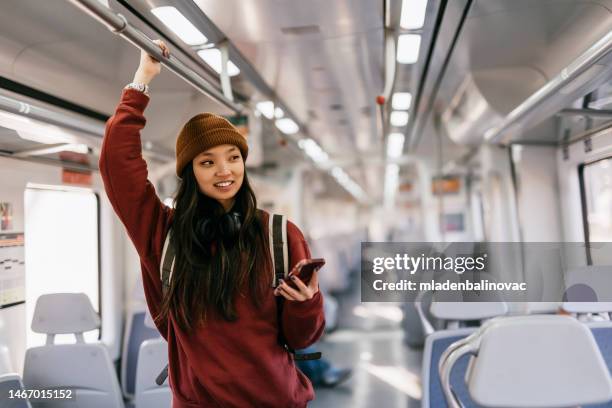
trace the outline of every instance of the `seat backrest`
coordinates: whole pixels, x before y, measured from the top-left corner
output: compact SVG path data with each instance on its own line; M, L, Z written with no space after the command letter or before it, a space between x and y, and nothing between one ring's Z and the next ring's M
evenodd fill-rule
M572 269L567 272L566 278L564 300L562 307L568 312L581 314L584 313L601 313L612 312L612 266L608 265L590 265Z
M483 406L540 407L573 406L610 401L612 397L612 382L608 369L589 328L571 316L525 316L497 319L484 327L463 346L454 350L446 360L448 364L441 368L442 383L445 388L445 380L452 371L453 363L467 354L473 355L466 377L470 395L474 401Z
M426 337L423 354L422 373L422 387L423 391L422 400L422 408L443 408L447 406L442 390L438 368L441 355L450 345L459 340L463 339L477 330L477 328L462 328L453 330L444 330L438 331ZM467 356L458 362L451 376L451 384L466 408L476 406L470 399L464 379L468 364L469 358Z
M158 374L165 368L168 363L168 353L166 341L162 338L145 340L141 345L138 357L138 361L136 374L135 393L134 403L136 408L169 408L171 404L172 395L167 381L160 386L156 384L155 380Z
M40 389L61 388L73 390L78 406L97 408L123 408L123 401L115 370L106 347L100 343L86 344L83 339L83 332L99 328L100 321L86 294L61 293L44 295L37 300L32 325L32 331L47 334L47 345L31 348L26 351L23 381L27 389L36 388ZM45 408L75 407L75 400L51 399L45 402ZM77 344L53 344L54 334L71 334L76 334Z
M509 311L506 303L502 301L496 302L439 302L433 301L430 307L431 314L436 318L451 321L457 321L480 320L504 315Z
M33 408L27 399L15 398L15 392L24 390L23 384L20 378L17 374L4 374L0 376L0 408Z
M135 395L135 391L136 377L139 352L141 344L146 340L159 338L161 336L154 325L149 326L146 321L148 313L144 304L136 304L131 306L127 316L123 342L121 366L121 385L123 393L126 397L131 398Z

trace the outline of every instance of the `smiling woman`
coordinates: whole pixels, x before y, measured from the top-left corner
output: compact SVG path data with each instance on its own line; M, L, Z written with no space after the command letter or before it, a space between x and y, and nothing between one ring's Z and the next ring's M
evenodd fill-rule
M194 158L192 163L194 172L200 191L210 197L220 202L226 211L230 210L234 202L234 196L241 187L244 179L244 163L239 149L234 146L225 144L210 149L203 152Z
M320 337L324 329L323 300L315 276L307 286L296 278L297 289L289 288L288 283L280 283L274 292L270 286L273 273L269 253L268 226L269 214L257 209L257 200L250 186L245 169L248 147L245 137L223 117L210 113L201 113L190 119L179 132L176 145L176 174L180 179L173 210L161 203L147 177L147 167L142 157L140 133L145 124L144 111L149 101L148 84L160 71L160 63L143 52L133 83L127 86L113 117L108 122L100 159L100 170L108 197L133 242L140 257L147 305L158 329L168 343L170 385L173 393L173 407L215 406L271 406L304 407L315 397L312 385L296 367L289 355L289 349L305 349ZM286 236L290 268L311 255L302 233L293 223L287 222ZM170 283L162 287L159 273L167 235L175 255ZM157 42L167 59L169 52L164 43Z

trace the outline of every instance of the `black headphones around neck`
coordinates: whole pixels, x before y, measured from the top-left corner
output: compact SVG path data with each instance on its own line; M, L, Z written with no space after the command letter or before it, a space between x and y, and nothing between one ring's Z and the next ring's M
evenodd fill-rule
M203 217L196 222L195 227L195 231L201 243L207 245L215 241L222 240L226 246L230 245L237 240L242 224L240 212L232 211L219 216Z

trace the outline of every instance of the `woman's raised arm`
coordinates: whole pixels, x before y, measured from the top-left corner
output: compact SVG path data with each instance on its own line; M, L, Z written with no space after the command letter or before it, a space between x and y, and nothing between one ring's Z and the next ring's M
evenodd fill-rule
M147 165L142 156L140 132L144 127L146 122L144 111L150 99L144 92L133 89L124 89L120 102L114 114L107 123L99 165L106 192L115 211L124 225L141 258L148 259L160 250L153 245L159 246L159 235L164 235L167 230L170 209L161 203L153 186L148 179ZM144 52L141 52L140 64L134 76L134 83L148 85L154 77L159 74L161 66L159 62ZM156 41L167 57L169 52L163 42Z

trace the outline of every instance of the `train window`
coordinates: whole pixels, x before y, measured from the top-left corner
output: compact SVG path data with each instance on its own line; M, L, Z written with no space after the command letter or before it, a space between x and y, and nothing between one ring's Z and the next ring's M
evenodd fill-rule
M64 292L83 292L89 297L95 309L99 312L99 256L98 231L99 207L97 195L90 190L84 189L61 189L45 186L28 185L24 199L25 204L26 314L27 322L31 322L37 298L42 294ZM45 336L28 330L27 337L27 348L45 344ZM74 335L56 335L56 343L74 343ZM86 341L96 340L100 335L99 331L93 331L85 334Z
M583 188L583 210L586 242L612 242L612 157L584 165L581 172L582 176L581 180ZM601 260L595 259L596 255L594 252L592 257L589 253L590 263L597 265Z

